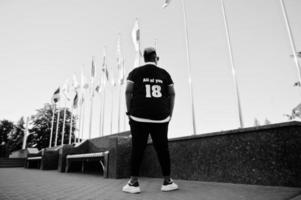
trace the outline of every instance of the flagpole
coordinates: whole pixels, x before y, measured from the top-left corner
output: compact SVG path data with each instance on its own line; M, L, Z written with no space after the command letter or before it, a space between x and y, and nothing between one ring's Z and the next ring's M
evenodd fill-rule
M186 51L187 60L188 72L189 72L188 77L189 75L188 80L189 85L191 100L191 108L192 116L193 130L193 134L196 135L196 130L195 113L194 99L193 92L193 87L192 80L191 76L192 72L190 60L190 52L189 43L188 32L187 19L187 15L186 11L185 4L184 0L181 0L183 13L184 24L185 32Z
M85 106L83 103L83 110L82 121L82 125L81 130L82 128L81 133L81 137L83 140L84 135L84 131L85 121L85 109L86 111Z
M96 69L95 70L94 60L94 56L92 59L91 79L90 96L90 111L89 128L89 139L91 139L92 132L92 128L93 114L93 106L94 90L95 89L94 86L95 71Z
M78 123L78 137L77 139L75 135L75 142L76 144L78 140L79 141L80 136L81 132L81 123L82 119L81 121L82 117L82 102L83 104L82 99L82 92L80 92L79 108L78 110L79 114Z
M139 29L139 33L138 48L139 48L138 51L138 59L139 57L138 62L138 66L140 66L141 60L140 52L141 48L141 43L140 45L141 38L140 27L139 23L138 18L136 18Z
M287 14L287 11L283 0L280 0L280 2L284 19L285 20L286 28L288 33L289 41L290 39L290 44L294 59L298 74L298 78L301 85L301 78L300 65L298 59L296 48L294 41L294 40L291 28Z
M225 29L227 40L228 49L229 53L230 61L232 72L233 80L235 87L235 91L237 99L237 103L239 116L240 128L243 128L244 126L242 113L241 108L240 98L238 84L236 77L236 75L234 61L233 53L231 43L229 31L227 18L225 9L224 2L225 1L221 0L221 5L223 17L224 25L225 25Z
M111 101L111 113L110 128L110 132L112 136L113 130L113 108L114 104L113 106L114 102L114 84L113 86L114 82L112 85Z
M93 97L91 93L90 102L90 113L89 128L89 139L91 139L92 128L92 124L93 112Z
M66 103L66 99L65 101L65 105L64 112L63 123L62 134L61 138L62 136L61 141L61 146L63 146L64 142L65 129L66 115L66 110L67 112L66 105L67 107Z
M52 139L53 135L54 121L55 116L56 104L55 103L53 104L52 115L51 129L49 143L49 148L51 148Z
M26 125L24 133L23 144L22 145L22 149L25 149L26 147L28 133L29 119L29 117L27 117L26 120Z
M99 97L100 106L99 119L99 134L101 138L102 135L102 102L103 104L102 99L102 90Z
M69 128L70 126L69 133L69 144L71 144L72 129L73 124L72 126L73 120L73 108L71 105L70 117L71 117L70 121L70 125Z
M58 134L59 128L60 114L60 108L58 108L57 120L56 129L55 144L55 146L57 146Z
M101 131L103 137L104 135L104 124L105 120L104 122L105 110L106 96L106 89L104 84L103 96L103 100L102 111L102 124Z
M77 113L76 124L78 124L78 128L75 130L77 130L75 135L75 141L74 139L75 143L76 143L80 141L81 125L81 120L82 110L82 106L80 102L79 104L79 108L77 109Z
M120 84L119 83L118 94L118 129L117 129L119 134L120 130L120 124L121 118L120 120L121 116L120 118L121 106L121 89L122 85Z

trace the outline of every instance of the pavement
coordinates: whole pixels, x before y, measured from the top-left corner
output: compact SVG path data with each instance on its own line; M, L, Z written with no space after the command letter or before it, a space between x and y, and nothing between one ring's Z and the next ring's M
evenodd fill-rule
M128 194L121 191L122 186L127 182L127 179L104 179L102 176L94 174L70 173L61 173L55 170L47 171L36 169L12 168L0 168L0 200L91 200L180 200L301 200L301 188L279 187L251 185L220 183L193 181L173 180L179 185L180 189L172 192L161 192L160 189L162 183L162 179L150 178L140 178L140 185L142 192L139 194Z

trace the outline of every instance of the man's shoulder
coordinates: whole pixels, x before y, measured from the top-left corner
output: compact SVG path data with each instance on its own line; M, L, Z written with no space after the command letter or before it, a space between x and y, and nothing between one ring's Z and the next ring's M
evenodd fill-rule
M142 65L133 69L130 73L134 74L138 74L142 73L147 72L151 69L152 72L154 69L158 72L156 73L163 74L167 74L169 75L168 71L160 66L155 65L151 64L144 64L146 65Z

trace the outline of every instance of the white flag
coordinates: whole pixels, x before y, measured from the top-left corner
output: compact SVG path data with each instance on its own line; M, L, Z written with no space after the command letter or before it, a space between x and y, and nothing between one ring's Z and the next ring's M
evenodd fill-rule
M83 71L81 71L81 88L84 89L88 89L89 87L89 85L83 73Z
M78 83L76 75L74 73L73 78L72 86L73 90L77 91L80 87L79 83Z
M163 4L162 8L165 8L170 4L171 0L165 0L164 4Z
M134 25L132 32L132 38L135 50L138 52L140 52L140 31L138 21L138 19L136 19Z
M62 90L62 92L67 101L70 101L71 100L69 96L70 96L69 92L70 94L69 80L67 79L64 84Z
M117 41L117 61L118 77L118 82L121 86L123 84L124 80L124 60L122 60L121 55L121 51L120 38L120 34Z

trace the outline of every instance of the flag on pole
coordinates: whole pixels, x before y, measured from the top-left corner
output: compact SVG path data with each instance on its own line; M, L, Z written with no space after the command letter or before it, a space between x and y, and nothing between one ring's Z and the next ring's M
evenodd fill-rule
M92 62L91 71L91 75L92 81L95 77L96 71L94 60L94 58L92 58Z
M78 94L78 93L77 90L73 100L73 107L75 110L78 106L78 99L79 101Z
M81 88L84 89L88 89L89 87L89 85L87 81L85 76L84 75L82 71L81 73Z
M117 45L117 62L118 78L118 82L121 86L123 84L124 80L124 60L122 60L121 55L121 50L120 39L120 35L118 36Z
M125 58L123 58L122 63L122 65L119 71L119 84L122 85L124 84L125 80Z
M138 19L136 18L132 32L132 39L136 53L136 55L134 63L134 67L138 67L140 64L140 58L141 54L140 47L140 30L138 22Z
M72 87L74 91L77 91L80 87L79 83L78 83L76 75L74 74L73 76Z
M136 18L132 32L132 38L135 50L140 53L140 30L138 22L138 19Z
M84 103L85 99L84 94L81 94L81 96L79 100L79 104L82 105Z
M60 99L60 87L58 87L56 91L54 93L52 97L52 103L57 103Z
M109 82L109 74L106 61L106 51L104 47L103 61L102 66L101 72L102 70L102 79L101 77L102 82L101 82L103 86L105 85L108 80Z
M91 81L90 79L91 83L91 93L92 97L94 97L95 91L95 83L94 85L96 74L96 69L94 61L94 58L92 58L91 73Z
M67 101L70 101L71 100L69 96L70 96L69 92L70 94L69 80L67 79L64 84L62 90L62 92Z
M301 118L301 103L299 104L292 110L292 114L293 118L297 117Z
M100 74L99 78L96 83L95 87L94 85L95 92L100 93L101 93L102 89L101 80L103 78L102 75L102 70L100 70Z
M301 58L301 50L300 52L296 52L296 56L300 58ZM294 57L294 54L291 54L290 57Z
M164 5L163 3L162 8L165 8L170 4L171 0L165 0Z

